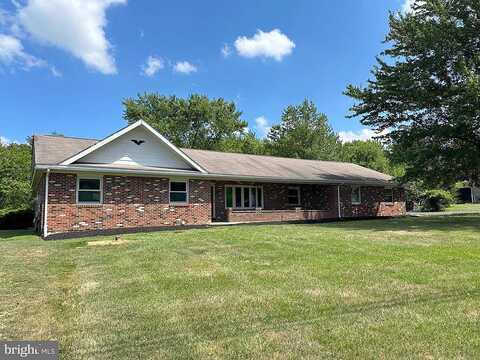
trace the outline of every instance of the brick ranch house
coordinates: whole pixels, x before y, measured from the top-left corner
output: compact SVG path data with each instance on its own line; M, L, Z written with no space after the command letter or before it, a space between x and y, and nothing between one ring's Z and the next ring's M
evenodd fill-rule
M35 223L37 230L45 237L73 232L122 231L138 228L154 228L188 225L207 225L214 221L231 222L314 221L328 219L401 216L405 214L405 190L395 184L390 176L351 163L317 161L177 148L145 122L139 121L100 141L96 140L53 136L33 136L34 176L33 184L37 199Z

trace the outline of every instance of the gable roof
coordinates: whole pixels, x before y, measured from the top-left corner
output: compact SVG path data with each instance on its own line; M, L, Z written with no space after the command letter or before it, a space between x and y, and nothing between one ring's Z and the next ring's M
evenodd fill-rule
M178 149L172 144L167 142L173 147L185 158L203 170L201 172L195 171L182 171L190 176L199 176L211 178L226 179L290 182L348 183L388 185L394 179L390 176L355 164L339 162L310 160L222 152L182 148ZM166 170L150 167L139 167L133 168L100 164L91 164L87 165L71 163L72 159L78 159L98 148L100 143L106 143L103 141L66 137L34 135L34 164L39 168L45 168L49 166L58 170L63 169L98 171L114 170L118 172L133 173L160 174Z
M182 152L175 146L169 141L144 121L140 120L116 132L109 136L61 162L60 165L69 165L91 153L100 148L108 144L114 140L127 133L139 127L143 127L150 132L174 152L179 155L182 159L195 169L201 172L206 172L200 166Z

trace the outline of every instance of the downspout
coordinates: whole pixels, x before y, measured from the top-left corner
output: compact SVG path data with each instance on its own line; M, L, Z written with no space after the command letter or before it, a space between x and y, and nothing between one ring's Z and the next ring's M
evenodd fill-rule
M337 196L338 212L338 218L341 219L341 205L340 200L341 202L340 191L340 185L337 185Z
M48 235L48 199L49 181L49 177L50 169L47 169L46 173L45 186L45 191L44 210L44 218L43 235L45 239Z

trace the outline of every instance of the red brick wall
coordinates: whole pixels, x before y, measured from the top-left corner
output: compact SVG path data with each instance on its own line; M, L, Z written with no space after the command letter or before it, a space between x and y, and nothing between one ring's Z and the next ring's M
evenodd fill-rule
M176 225L178 220L188 225L199 224L206 224L210 222L211 207L210 190L210 182L201 180L189 180L189 204L185 206L174 206L169 204L169 180L165 178L157 178L118 176L103 176L103 205L76 205L76 175L69 174L51 173L49 183L48 228L49 233L60 233L74 231L85 231L124 228L170 226Z
M265 221L269 222L274 221L315 221L325 219L330 219L335 217L330 210L303 210L299 209L295 210L251 210L241 211L229 209L227 211L227 221L232 222L244 222Z
M224 221L268 221L315 220L338 217L337 185L299 185L301 189L301 206L291 206L287 204L287 191L289 184L231 182L213 182L201 180L189 180L189 204L185 206L170 206L169 201L169 180L165 178L118 176L103 176L103 205L76 205L76 175L72 174L51 173L49 182L48 233L56 233L127 228L173 226L179 222L190 225L208 224L211 220L211 205L210 186L215 183L215 203L217 219ZM340 186L342 203L341 208L342 217L362 217L397 216L405 214L405 194L403 188L394 189L394 203L388 204L383 202L383 187L362 186L362 203L358 205L351 204L351 186ZM226 184L261 185L263 189L264 207L263 211L226 211L225 206L225 188ZM42 194L44 186L41 180L37 189L41 200L37 209L40 226L42 225Z
M342 217L348 218L351 217L374 217L397 216L405 215L406 211L405 204L405 190L400 188L393 189L394 203L387 203L383 202L383 187L363 186L361 188L361 204L355 205L351 203L351 186L340 186L341 200L341 211Z

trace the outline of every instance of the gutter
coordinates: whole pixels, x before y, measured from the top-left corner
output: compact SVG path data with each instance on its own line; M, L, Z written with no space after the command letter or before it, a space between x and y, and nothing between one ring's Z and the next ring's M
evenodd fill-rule
M45 192L44 211L44 218L43 235L45 239L48 235L48 197L49 183L49 179L50 169L47 169L46 173L45 184Z
M117 175L154 176L186 177L213 180L248 181L262 182L283 183L312 184L339 185L344 184L359 185L382 186L390 186L394 185L401 186L394 182L387 181L335 180L323 180L325 179L314 180L294 178L283 178L263 176L240 175L222 174L214 174L184 171L164 170L150 170L115 168L87 166L57 165L36 165L34 170L50 170L58 172L77 173L97 173Z

